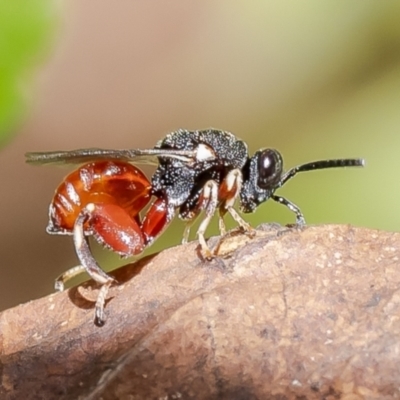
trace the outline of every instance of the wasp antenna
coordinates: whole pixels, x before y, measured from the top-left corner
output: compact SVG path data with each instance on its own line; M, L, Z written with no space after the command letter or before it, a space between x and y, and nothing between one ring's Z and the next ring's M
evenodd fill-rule
M324 160L312 162L300 165L292 168L283 175L279 183L279 187L295 176L299 172L331 168L348 167L365 167L365 160L361 158L356 158L354 159L340 159Z

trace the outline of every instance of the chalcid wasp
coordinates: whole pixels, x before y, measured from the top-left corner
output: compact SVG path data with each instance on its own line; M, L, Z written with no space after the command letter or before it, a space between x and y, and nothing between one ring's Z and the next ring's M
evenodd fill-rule
M261 149L249 156L246 143L229 132L212 129L193 131L179 130L169 134L152 149L109 150L93 148L70 151L36 152L26 154L27 162L33 164L55 164L60 163L83 164L65 178L57 189L50 205L47 232L51 234L72 235L80 265L67 271L56 280L56 289L63 290L65 281L85 270L97 282L102 285L96 302L95 313L96 322L101 325L105 322L104 305L108 289L114 280L102 270L93 257L89 246L88 237L93 236L100 244L124 257L138 255L159 236L177 213L182 220L187 222L183 237L183 243L187 242L191 225L198 215L204 210L204 216L197 231L197 235L203 257L210 260L214 255L205 241L205 233L212 217L218 210L220 234L226 234L224 216L229 213L242 229L250 234L253 230L234 208L237 200L243 213L253 212L260 204L270 199L286 206L295 214L297 225L305 225L304 216L297 206L283 197L276 195L275 191L300 172L327 168L364 166L364 159L339 159L316 161L297 166L284 172L282 156L275 149ZM133 163L154 163L157 167L150 181Z

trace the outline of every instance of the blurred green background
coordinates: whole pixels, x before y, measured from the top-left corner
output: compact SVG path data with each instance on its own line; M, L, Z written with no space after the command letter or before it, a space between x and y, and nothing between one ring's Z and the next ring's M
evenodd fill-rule
M27 90L36 66L46 51L53 35L56 21L54 3L48 0L14 1L0 0L0 147L14 132L26 104Z
M255 0L251 2L211 1L196 2L155 0L151 2L94 0L59 2L32 0L23 2L0 0L0 128L1 136L0 167L1 191L0 310L51 292L55 276L77 263L71 238L46 235L47 211L54 190L68 170L48 167L36 168L24 164L24 152L89 147L122 148L150 148L168 132L179 128L198 129L210 126L231 131L248 143L251 153L261 147L277 148L283 154L287 168L303 162L327 158L366 157L366 169L339 169L301 174L278 192L301 207L309 224L342 223L394 231L400 229L399 155L400 141L400 3L396 1L379 2L368 0L361 2L308 0L300 2ZM294 223L294 216L284 207L270 201L246 218L254 225L265 222ZM154 252L180 242L184 224L177 220L148 252ZM126 262L96 247L95 252L102 264L111 268ZM217 234L216 223L207 235Z

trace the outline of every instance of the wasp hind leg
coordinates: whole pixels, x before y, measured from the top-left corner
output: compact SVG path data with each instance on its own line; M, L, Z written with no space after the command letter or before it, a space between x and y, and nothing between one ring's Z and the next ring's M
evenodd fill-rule
M102 285L97 298L95 306L95 321L98 326L104 325L105 319L104 307L107 294L109 287L116 281L104 272L94 259L92 255L87 237L84 232L84 224L91 219L96 210L96 206L90 202L81 212L75 222L73 233L73 237L76 253L81 264L80 266L75 267L63 274L57 279L56 284L62 287L64 282L70 278L85 270L92 279Z
M86 271L86 269L83 265L79 265L69 269L57 277L55 281L55 290L58 291L63 291L65 287L65 283L76 276L77 276Z

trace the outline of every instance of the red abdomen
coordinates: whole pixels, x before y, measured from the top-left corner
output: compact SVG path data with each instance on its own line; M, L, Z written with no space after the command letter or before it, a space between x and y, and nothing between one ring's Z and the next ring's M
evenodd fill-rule
M146 176L137 168L131 164L119 161L96 161L84 165L68 175L56 190L49 211L49 223L47 229L48 233L60 233L68 234L72 233L75 221L83 208L90 203L101 205L114 205L123 210L135 224L139 223L139 214L148 203L151 197L151 185ZM86 226L86 233L90 233L91 227Z

